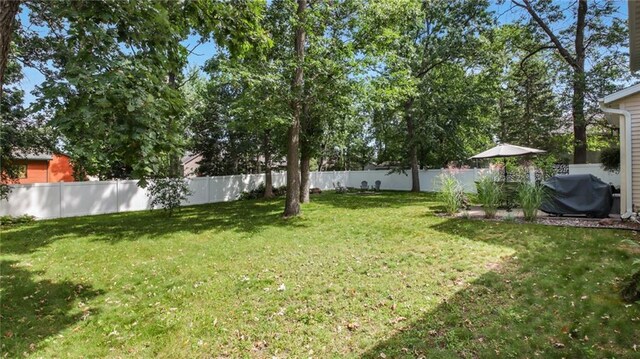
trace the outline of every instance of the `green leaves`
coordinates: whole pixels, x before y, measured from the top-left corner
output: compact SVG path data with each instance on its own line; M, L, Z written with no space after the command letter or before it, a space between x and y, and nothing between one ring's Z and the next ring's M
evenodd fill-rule
M156 0L123 2L111 0L80 2L68 0L48 3L26 2L31 22L47 30L38 32L21 27L20 49L19 53L30 66L46 69L46 80L38 90L38 110L50 111L53 115L50 124L62 133L67 149L78 163L82 163L89 173L107 177L115 174L142 179L164 173L169 163L183 152L186 144L183 118L186 111L183 93L179 91L176 80L186 63L188 51L182 43L189 35L197 33L205 40L214 37L218 46L227 48L232 55L242 55L253 47L260 48L268 45L259 23L264 3L257 1L240 4L194 0L170 2Z

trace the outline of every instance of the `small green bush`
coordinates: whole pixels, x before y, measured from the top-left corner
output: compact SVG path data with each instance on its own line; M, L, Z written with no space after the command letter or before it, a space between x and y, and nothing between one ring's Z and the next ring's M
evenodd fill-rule
M620 166L620 149L616 146L612 146L601 151L600 158L601 163L604 170L615 173L619 172Z
M545 187L541 185L524 182L519 185L517 191L517 197L518 203L523 211L525 221L534 221L537 219L538 211L546 195Z
M482 206L485 214L485 218L494 218L503 199L503 190L502 183L498 181L498 176L492 172L481 177L476 183L477 189L477 197L479 202Z
M12 216L6 215L4 216L0 216L0 225L6 226L7 225L16 225L30 223L35 221L35 217L30 215Z
M439 176L440 182L439 198L444 202L446 213L452 215L457 213L462 207L465 201L464 193L460 182L452 174L444 173Z
M184 178L158 178L151 182L148 187L148 191L152 199L151 204L151 208L161 207L170 215L172 215L174 210L179 207L184 200L191 194L188 184Z

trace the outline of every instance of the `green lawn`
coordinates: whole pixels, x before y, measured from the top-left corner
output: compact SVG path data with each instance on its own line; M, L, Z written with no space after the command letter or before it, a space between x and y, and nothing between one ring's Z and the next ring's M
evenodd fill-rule
M632 256L619 244L623 238L637 238L632 232L552 227L450 219L434 216L440 204L428 194L384 193L370 196L326 194L312 197L313 203L304 206L302 219L280 220L282 201L242 201L184 208L171 219L156 211L52 220L2 230L1 247L2 292L1 315L2 352L5 356L62 357L321 357L482 357L571 357L590 358L640 356L640 304L624 305L615 293L620 280L631 271Z

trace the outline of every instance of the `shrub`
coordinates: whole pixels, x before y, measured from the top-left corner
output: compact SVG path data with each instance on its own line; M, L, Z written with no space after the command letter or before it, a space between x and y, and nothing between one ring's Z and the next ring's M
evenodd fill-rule
M620 150L618 146L613 146L608 148L601 151L600 160L602 164L603 169L609 172L615 173L619 172L620 166Z
M265 191L265 185L261 182L257 187L250 191L246 191L241 194L238 199L241 200L249 200L263 198ZM286 194L286 185L278 187L273 187L272 191L274 196L274 197L278 197L282 196Z
M503 191L502 184L497 179L497 175L492 172L481 177L476 184L478 193L477 196L478 200L482 206L485 214L485 218L494 218L498 208L502 201L503 195Z
M640 301L640 270L636 270L632 274L623 280L622 285L620 292L623 300L629 303ZM640 245L639 243L629 239L623 241L623 245L624 244L628 245L631 249L636 250L640 249ZM637 266L640 265L640 258L636 258L633 262L633 266Z
M248 200L261 198L264 196L265 190L265 186L262 182L257 187L252 190L248 191L242 192L239 197L239 200ZM275 187L274 189L274 196L275 194Z
M465 201L463 189L459 181L451 174L447 173L443 173L439 176L440 182L439 198L444 202L446 213L452 215L457 213L462 207Z
M0 216L0 225L14 225L30 223L35 221L35 217L30 215L26 215L16 216L4 215L6 216Z
M519 185L517 191L517 200L523 211L525 221L534 221L537 219L538 211L545 197L545 187L541 185L524 182Z
M180 206L181 202L187 199L187 196L191 194L191 192L185 179L183 178L158 178L151 182L147 188L152 199L151 204L151 208L161 207L170 215L172 215L174 210Z

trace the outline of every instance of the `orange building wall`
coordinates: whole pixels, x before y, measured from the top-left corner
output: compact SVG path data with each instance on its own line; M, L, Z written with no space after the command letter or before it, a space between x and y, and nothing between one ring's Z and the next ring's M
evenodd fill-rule
M64 155L54 154L52 160L48 161L41 161L31 160L27 162L27 177L19 179L18 183L22 184L56 182L74 182L73 171L69 158Z
M71 165L69 157L64 155L54 154L52 159L49 163L49 173L48 182L74 182L73 173L73 169Z
M42 183L47 182L48 176L48 161L27 161L27 177L19 179L18 183L22 184L37 183Z

